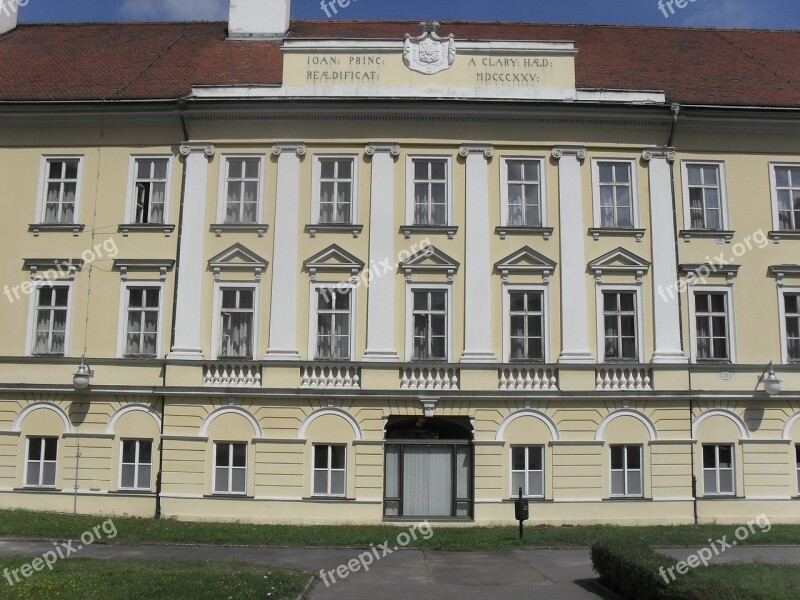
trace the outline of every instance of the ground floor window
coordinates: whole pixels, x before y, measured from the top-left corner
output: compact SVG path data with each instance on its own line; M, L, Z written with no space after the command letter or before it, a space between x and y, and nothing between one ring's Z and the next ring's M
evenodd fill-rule
M149 440L123 440L121 446L120 489L151 490L152 457L152 450L153 442Z
M28 437L27 441L25 485L29 487L55 487L56 473L58 438L54 437Z
M318 496L344 497L346 493L346 445L314 445L313 495Z
M214 494L246 494L247 447L247 443L236 443L220 442L214 444L214 454L215 458L214 469Z
M611 497L639 497L643 496L642 446L633 445L629 446L620 445L611 447Z
M473 449L471 441L471 429L466 429L454 421L420 417L390 419L387 425L387 444L385 450L385 517L416 517L471 518L473 503Z
M797 479L798 491L798 495L800 495L800 445L795 445L796 457L796 461Z
M734 447L730 445L703 445L703 454L704 495L735 495L734 474Z
M526 447L512 447L511 452L512 461L511 482L511 497L517 497L520 489L525 497L544 498L544 446L528 446Z

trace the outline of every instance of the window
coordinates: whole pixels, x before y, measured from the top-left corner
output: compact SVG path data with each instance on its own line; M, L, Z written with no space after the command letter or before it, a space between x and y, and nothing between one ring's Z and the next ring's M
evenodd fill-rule
M800 495L800 445L795 445L796 463L796 468L798 491L798 495Z
M786 293L783 295L785 322L786 349L788 362L800 362L800 292L795 293Z
M247 452L247 443L214 443L214 484L213 493L218 494L246 494Z
M68 286L52 285L45 283L36 288L36 300L34 330L34 341L32 353L36 355L64 355L66 351L66 346L70 290Z
M509 159L504 161L505 166L503 192L506 201L507 217L504 224L510 227L527 227L534 228L543 226L542 187L542 161L536 160Z
M140 224L165 224L166 199L168 183L168 171L170 162L169 158L136 158L134 165L135 172L133 185L134 189L133 223Z
M800 231L800 165L773 165L773 202L777 220L776 229L782 231Z
M313 445L314 460L313 475L313 496L327 496L344 497L346 493L346 447L342 445Z
M634 212L635 189L634 184L633 162L624 161L596 161L593 165L593 175L595 179L595 220L596 226L606 228L631 228L635 227Z
M55 487L58 440L56 437L28 437L27 441L25 487Z
M74 224L77 210L81 165L81 158L51 158L45 159L45 164L43 204L39 221L45 224Z
M722 164L684 164L685 192L685 202L688 202L688 209L687 220L692 230L725 230L724 197Z
M448 159L413 159L413 225L428 226L448 226Z
M319 158L318 163L319 194L318 201L319 206L318 223L323 224L350 224L354 222L355 167L355 160L351 158Z
M520 488L522 488L523 496L527 497L544 498L544 446L530 446L528 447L512 447L511 452L512 461L511 482L511 497L517 497Z
M351 301L353 294L353 289L327 288L319 288L316 290L317 308L316 344L316 358L322 360L349 360L351 356Z
M257 224L259 216L259 204L262 164L262 159L258 157L227 157L224 163L226 167L224 186L224 224Z
M704 495L735 495L734 478L734 449L732 445L703 445L703 454Z
M510 360L543 361L545 354L544 315L544 295L542 291L510 291L509 296L509 323L510 345Z
M638 360L637 323L637 300L635 292L622 292L612 291L602 293L603 305L604 356L606 360L625 360L634 361Z
M729 342L728 309L729 298L726 292L694 292L696 350L696 359L701 360L708 360L727 361L731 360L731 346Z
M448 355L447 350L447 291L442 291L421 290L413 292L413 360L446 360Z
M157 357L159 353L158 343L159 339L160 301L161 287L126 287L127 299L125 322L125 343L124 356L135 357Z
M222 288L221 293L221 300L219 350L218 357L243 358L254 358L254 301L255 291L251 289Z
M611 497L643 497L643 485L642 458L643 450L642 446L611 446Z
M121 447L120 489L151 490L152 454L153 444L152 440L122 440Z

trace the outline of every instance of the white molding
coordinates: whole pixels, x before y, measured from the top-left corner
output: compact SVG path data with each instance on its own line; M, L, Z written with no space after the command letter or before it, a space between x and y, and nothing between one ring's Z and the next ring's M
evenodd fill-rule
M226 281L214 281L213 286L212 317L212 336L211 341L212 345L210 355L212 360L231 360L231 357L219 357L221 326L220 321L221 317L222 297L223 290L234 289L245 289L254 291L253 303L252 346L251 351L252 355L246 358L256 361L259 345L259 316L261 312L260 293L260 282Z
M446 359L440 362L449 363L453 362L454 332L453 322L454 318L454 291L452 282L443 283L429 282L431 283L413 282L408 280L406 284L405 303L406 308L405 315L405 360L409 363L415 362L413 358L413 292L418 291L444 291L446 295L447 316L446 321Z
M716 416L724 417L733 421L740 430L741 440L746 440L750 439L750 434L745 422L737 414L730 410L721 408L717 408L706 411L694 420L692 424L692 436L694 439L698 439L697 433L701 423L707 419ZM737 444L731 444L735 446Z
M233 159L259 159L259 175L257 201L257 212L255 224L261 224L265 222L266 171L266 158L265 154L253 153L220 153L218 184L216 208L216 224L224 224L226 216L228 160Z
M593 221L595 228L610 227L624 231L628 229L636 229L640 228L640 217L638 172L638 161L634 158L624 157L595 157L591 159L592 187ZM628 165L630 170L630 193L632 223L629 228L618 227L603 225L601 221L601 214L600 191L599 168L600 163L623 163Z
M637 284L640 284L645 274L649 272L651 266L650 262L623 247L619 247L589 262L588 267L595 275L595 279L598 284L602 284L602 279L603 273L620 273L634 276ZM618 261L625 263L621 265L613 263Z
M156 348L156 358L161 358L164 354L163 350L164 328L164 304L166 300L165 285L165 281L148 279L144 280L134 280L125 278L120 283L120 291L119 316L117 334L117 358L124 358L127 339L127 326L128 288L157 288L159 292L158 319L158 326Z
M43 287L68 287L67 315L65 326L64 350L63 357L70 357L72 324L75 300L74 298L75 290L74 279L58 280L51 281L40 279L31 279L35 289L29 295L29 305L27 327L27 333L25 343L25 356L29 357L34 356L35 340L36 315L39 291Z
M528 275L536 273L541 274L543 284L548 284L552 275L557 267L557 263L546 256L534 250L528 246L524 246L515 252L498 261L494 266L500 273L503 283L508 283L509 274L514 273L518 273ZM531 264L526 264L520 263L521 259L527 259Z
M120 439L117 445L118 460L117 465L117 491L152 491L154 476L158 477L154 467L154 460L158 451L158 445L153 438L131 438L128 437ZM138 462L134 463L136 465L134 487L123 487L122 482L122 473L123 459L122 444L126 441L137 442L140 446L141 442L151 442L151 458L150 463L142 463ZM149 464L151 470L149 483L147 488L138 487L138 467L143 464Z
M597 429L595 439L597 441L604 441L604 433L609 424L616 419L622 417L631 417L640 421L647 429L650 435L650 442L658 440L658 435L656 427L650 419L645 415L638 411L626 409L621 409L615 411L608 415L602 420Z
M788 335L786 319L786 312L785 295L800 295L800 287L786 287L778 286L779 321L781 348L781 360L784 365L792 364L789 359L788 346Z
M547 162L546 157L539 155L528 156L522 155L504 155L500 157L500 221L501 227L508 227L508 162L525 161L539 163L540 175L539 187L540 197L540 211L541 223L540 227L544 228L549 227L548 195L547 190Z
M691 207L689 197L688 166L699 166L706 165L718 167L719 190L720 196L721 218L721 231L726 231L730 229L727 186L726 163L721 160L706 160L692 159L692 160L681 160L681 188L684 225L684 230L692 230L691 219Z
M352 153L315 153L312 157L312 183L310 209L311 211L308 223L313 224L320 224L321 174L321 161L327 159L350 160L352 164L351 207L350 213L352 217L347 224L355 225L359 223L359 198L360 182L359 155Z
M242 441L219 440L212 443L211 471L210 474L212 495L236 496L247 497L247 491L250 486L249 480L251 472L251 452L250 443ZM242 444L246 446L245 485L244 491L238 492L229 489L223 490L217 490L216 487L217 452L216 452L218 444L222 444L230 446L238 444ZM228 471L229 482L233 467L230 465L222 465ZM233 461L233 456L232 447L229 450L229 461Z
M234 406L223 406L211 412L205 417L199 430L198 437L205 438L208 436L208 430L213 421L219 417L228 414L235 414L244 417L250 424L253 428L254 433L253 438L262 438L262 430L256 418L248 411L242 407Z
M348 476L350 469L349 461L351 457L350 452L349 444L336 443L332 442L309 443L310 458L308 463L310 466L309 496L313 499L343 499L347 498L348 494L349 481ZM318 445L328 447L329 461L331 457L331 447L344 447L345 452L344 469L344 494L316 494L314 491L315 475L316 471L314 460L315 449ZM324 471L330 476L332 469L329 462ZM331 479L328 479L328 487L330 488Z
M528 464L529 454L528 449L533 448L537 448L541 449L542 455L542 495L523 494L523 498L541 500L547 498L548 484L547 478L549 474L547 467L547 444L540 444L532 443L530 444L516 444L508 446L508 452L506 455L508 458L508 466L507 470L509 491L508 498L518 498L519 488L515 491L512 487L514 469L513 466L513 451L517 448L522 448L526 449L526 467L523 472L526 474L526 487L528 487L529 477L530 473L535 472L528 469Z
M350 425L353 430L354 436L354 441L362 441L363 437L362 431L358 423L352 415L346 411L335 407L327 407L315 411L308 415L303 421L298 431L297 440L307 440L306 433L309 426L317 419L324 416L337 416L343 418ZM345 444L333 444L336 445L347 445Z
M365 267L365 263L352 254L336 244L332 244L323 250L315 254L303 263L304 269L308 271L312 282L316 281L318 271L345 272L349 272L351 276L351 282L355 282L360 271ZM328 262L333 258L336 262Z
M490 41L476 40L458 40L458 52L464 54L476 53L480 54L491 51L507 54L524 53L533 56L539 55L550 56L555 55L574 56L578 53L573 42L565 41L517 41L495 40ZM403 48L403 40L397 39L366 39L362 40L348 39L321 39L317 40L297 39L286 39L280 51L286 53L305 53L316 50L357 51L363 51L367 50L382 53L399 54Z
M629 363L624 361L620 362L615 358L607 364L623 366L627 364L642 364L646 363L645 348L645 329L643 287L642 283L632 284L605 284L597 283L595 291L596 323L597 347L597 359L599 364L606 364L605 353L605 337L603 292L634 292L636 300L636 329L637 359Z
M40 161L40 167L36 209L34 223L39 224L44 224L45 208L47 189L46 183L48 170L47 167L49 160L78 160L78 171L76 188L76 192L73 223L68 223L77 225L81 223L80 212L82 204L84 177L85 159L85 155L81 154L42 154Z
M695 300L695 293L723 293L727 294L728 327L729 347L729 363L736 364L737 353L736 350L736 330L733 289L732 286L715 286L703 285L701 286L692 286L689 290L689 303L690 349L690 357L692 363L698 363L697 354L697 342Z
M161 431L161 418L158 412L149 406L141 404L132 404L118 409L111 417L106 427L106 434L114 434L114 429L116 422L126 414L130 412L142 412L147 414L153 418L158 428L159 432Z
M784 167L800 169L800 163L778 162L770 162L769 165L770 189L772 210L773 231L777 232L781 231L780 227L777 192L777 182L776 169L779 167Z
M800 412L793 416L789 419L784 427L782 436L782 440L787 441L794 441L791 435L791 431L794 426L800 419ZM800 442L800 440L797 441Z
M333 282L311 281L310 286L308 336L308 354L309 360L319 361L334 360L340 361L343 359L325 359L317 357L316 353L317 345L318 305L318 293L319 289L340 290L346 289L350 290L349 343L349 361L356 361L356 323L358 314L357 303L358 285L353 282Z
M169 224L171 221L171 214L173 187L174 155L165 153L156 153L152 154L140 153L136 153L129 156L129 167L125 205L125 209L122 224L135 224L135 191L134 187L137 177L137 171L136 164L139 159L150 160L167 159L166 185L164 204L164 217L163 224Z
M406 156L405 201L405 226L414 226L414 162L418 160L446 161L445 171L447 180L446 185L446 223L441 226L454 226L454 218L454 177L453 156L448 154L410 154Z
M63 409L54 404L47 402L36 402L27 406L21 411L18 414L14 420L11 430L13 432L20 432L23 421L30 413L40 409L49 410L56 413L62 420L65 429L64 433L72 433L72 428L71 421Z
M521 409L512 413L505 418L499 427L496 434L496 441L501 442L505 442L504 436L505 432L509 425L519 418L529 416L537 419L544 423L548 428L551 434L551 442L556 441L560 441L560 435L557 426L553 420L543 412L533 409Z
M503 328L502 332L503 340L503 363L511 363L510 317L510 296L511 292L533 291L542 293L542 298L544 350L544 354L543 359L545 364L550 363L551 337L550 287L547 282L540 284L511 284L503 282L502 287L503 321ZM520 366L526 366L521 363Z
M259 282L263 274L269 266L269 262L239 242L238 242L211 258L208 262L209 269L213 272L215 281L220 281L222 271L253 271L254 281ZM239 258L239 261L234 261L235 258Z

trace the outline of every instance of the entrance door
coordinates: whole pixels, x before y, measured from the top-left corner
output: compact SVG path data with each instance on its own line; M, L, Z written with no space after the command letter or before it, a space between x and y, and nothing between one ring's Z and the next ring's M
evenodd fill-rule
M405 516L451 517L452 513L453 499L453 478L452 474L453 454L453 446L422 446L413 445L405 447L403 477L403 512Z

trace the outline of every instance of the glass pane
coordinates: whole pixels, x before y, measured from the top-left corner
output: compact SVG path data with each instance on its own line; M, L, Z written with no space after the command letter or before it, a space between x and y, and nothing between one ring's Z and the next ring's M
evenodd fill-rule
M401 451L399 446L387 446L385 458L385 493L386 497L399 497L399 480L400 474L399 469L400 453Z
M42 448L44 440L41 438L30 438L28 444L28 459L37 461L41 459L42 452Z
M470 465L470 459L471 453L469 448L461 446L456 448L456 481L457 479L456 494L457 498L469 498L471 495L469 489L470 477L469 479Z
M323 469L328 467L328 445L318 445L314 447L314 468Z
M338 445L336 446L332 446L331 453L331 468L336 469L345 469L345 455L346 451L345 446Z
M132 488L136 487L135 476L135 466L133 465L123 464L121 472L121 487L126 488Z
M140 464L150 464L152 461L152 447L153 443L150 441L139 441L139 460Z
M734 489L733 470L724 470L720 472L720 493L730 494L734 493Z
M456 517L470 517L470 502L459 502L456 506Z
M225 493L229 491L228 486L228 476L229 472L228 468L219 467L215 469L215 478L214 491L220 493Z
M711 303L712 311L721 313L726 311L726 296L723 294L712 294L711 297Z
M419 181L428 179L428 169L429 163L426 161L414 161L415 173L415 180Z
M395 516L399 516L399 501L386 501L384 511L385 516L390 517Z
M328 493L327 485L328 485L327 471L314 471L314 486L313 493L319 495L327 495Z
M132 464L136 462L136 441L126 440L122 442L122 462Z
M232 487L231 492L238 493L246 493L246 468L234 468L232 472Z
M637 470L635 471L629 471L627 475L628 493L629 495L633 495L640 496L643 494L642 485L642 475L641 471Z
M168 161L166 159L153 161L154 171L153 175L154 179L166 179L167 173Z
M624 456L625 448L622 446L611 446L611 468L616 470L620 470L624 468Z
M632 446L627 448L627 468L637 470L641 469L641 459L642 449L637 446Z
M612 471L611 476L611 495L625 495L625 476L624 471Z
M511 181L522 181L522 167L523 163L516 161L510 161L507 163L508 167L508 179Z
M613 176L613 163L599 163L599 172L600 182L605 183L610 183L614 181Z
M714 166L703 167L703 176L705 185L714 185L718 184L718 167Z
M445 180L446 165L445 161L433 161L431 164L431 180Z
M28 462L27 473L26 485L33 486L39 486L40 466L40 462Z
M720 468L731 468L733 465L732 450L732 446L719 446L719 464Z
M55 461L57 457L57 448L58 440L55 438L45 438L44 441L45 450L44 453L44 459L48 461Z
M431 309L437 311L444 311L446 306L446 292L431 292Z
M148 464L144 466L140 466L138 475L137 488L142 489L150 489L151 485L151 468Z
M43 464L42 486L55 486L56 466L55 462L48 462Z
M65 161L65 179L77 179L78 175L78 169L79 161L75 160Z
M331 471L331 494L334 495L345 496L345 471Z
M216 444L216 460L215 464L218 466L228 466L230 461L230 448L229 444Z
M775 169L776 178L776 182L778 186L783 187L789 187L789 169L781 167Z
M511 487L511 497L517 497L521 487L525 495L525 472L521 471L519 472L512 472Z
M246 467L247 461L247 444L233 444L233 467Z
M716 471L711 470L709 471L704 471L703 478L704 489L703 490L704 494L717 494L716 483Z
M425 292L414 292L414 310L417 311L426 310L428 305L428 294Z
M529 495L538 497L542 497L544 495L543 484L543 472L531 472L528 477L529 487L528 485Z
M544 449L541 447L530 447L529 450L529 469L539 471L543 470L543 457Z
M703 468L708 469L712 469L716 467L716 455L715 446L703 446Z

